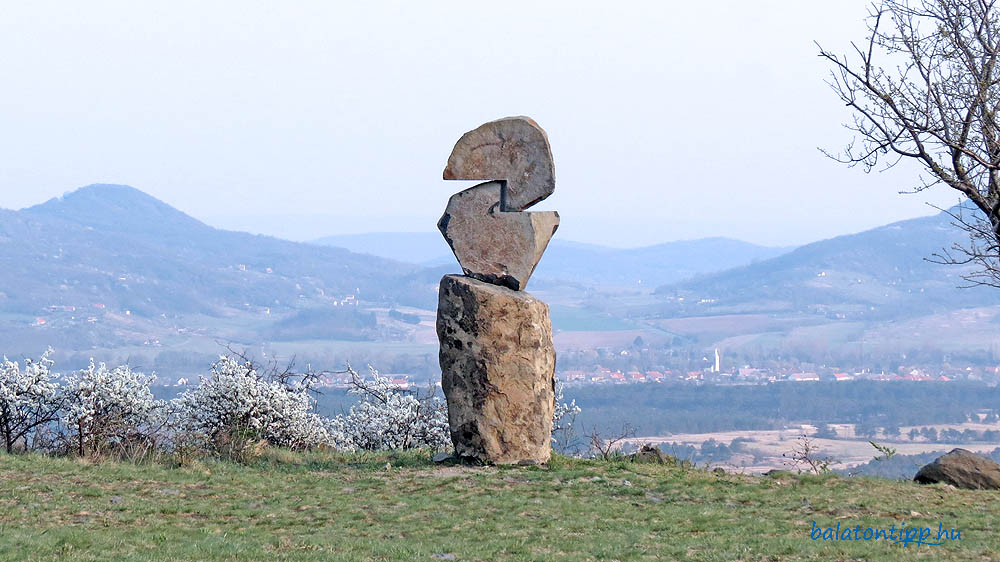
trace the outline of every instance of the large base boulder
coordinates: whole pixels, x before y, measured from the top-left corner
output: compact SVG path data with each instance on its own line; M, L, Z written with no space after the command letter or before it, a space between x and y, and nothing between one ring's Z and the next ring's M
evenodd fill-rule
M554 405L554 379L555 359L548 305L529 294L461 276L445 275L440 282L437 328L440 345L439 359L442 372L442 385L447 402L451 435L456 455L494 464L528 464L548 462L551 454L551 436Z
M959 488L972 489L1000 489L1000 465L989 459L966 450L957 448L921 468L915 476L914 481L924 484L940 483L947 483Z

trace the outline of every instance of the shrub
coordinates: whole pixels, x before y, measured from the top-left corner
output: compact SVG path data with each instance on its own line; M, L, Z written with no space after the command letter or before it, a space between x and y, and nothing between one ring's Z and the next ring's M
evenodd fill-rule
M375 368L369 367L372 380L365 380L348 365L347 371L352 375L352 388L348 391L361 396L360 401L352 407L347 415L339 415L329 422L330 434L336 448L351 450L407 449L423 447L442 449L450 445L450 434L445 403L431 393L419 399L411 392L393 386L388 378L381 376Z
M59 384L53 380L58 376L50 371L53 363L49 358L52 352L51 347L36 362L26 358L23 370L17 362L11 361L4 357L0 367L0 435L3 439L5 448L8 453L12 452L16 443L23 439L25 449L28 448L28 436L47 424L57 420L62 401Z
M293 449L306 449L330 443L330 438L322 418L312 411L315 404L306 387L291 383L285 384L265 379L252 362L222 355L212 366L210 376L201 378L199 386L184 393L174 401L178 418L174 431L203 436L205 446L216 453L238 460L247 460L259 454L265 444Z
M349 392L361 397L348 413L325 420L314 411L316 402L310 393L320 374L294 372L291 364L280 372L274 364L263 372L247 356L234 352L218 357L208 377L201 377L199 385L169 402L155 400L150 385L156 376L147 376L124 365L110 369L103 363L93 362L59 386L53 373L49 349L38 361L26 360L24 367L5 358L0 366L0 432L8 453L31 436L34 446L61 453L76 452L79 456L113 454L132 457L154 452L172 453L184 464L207 451L242 462L260 456L268 446L299 450L328 446L343 450L371 450L423 448L444 449L451 445L446 405L431 389L423 396L397 387L370 366L370 378L364 379L348 365L353 385ZM580 410L574 402L563 403L562 386L557 384L553 428L563 437L552 441L568 450L573 438L573 421Z
M582 411L574 399L568 403L564 402L564 384L557 380L554 389L554 406L552 432L552 444L556 451L569 455L579 448L580 443L576 436L574 426L577 416Z
M79 455L116 453L124 456L153 450L167 419L166 404L162 401L155 400L149 386L155 377L147 376L124 365L109 370L104 363L95 364L92 359L88 367L66 381L63 391L65 409L61 419L67 429Z

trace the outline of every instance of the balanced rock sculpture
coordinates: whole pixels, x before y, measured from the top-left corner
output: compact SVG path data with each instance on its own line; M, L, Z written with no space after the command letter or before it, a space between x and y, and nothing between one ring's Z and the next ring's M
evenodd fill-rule
M443 388L448 405L451 436L457 456L498 464L544 464L550 459L554 390L555 355L548 306L523 290L560 221L557 212L524 212L526 208L551 195L554 189L554 168L547 138L543 130L528 117L511 117L487 123L465 134L455 146L443 174L444 178L490 180L453 195L438 225L466 275L446 275L441 279L437 320Z

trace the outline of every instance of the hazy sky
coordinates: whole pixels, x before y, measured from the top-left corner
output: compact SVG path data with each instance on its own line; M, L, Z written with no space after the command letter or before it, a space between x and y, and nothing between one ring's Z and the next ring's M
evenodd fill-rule
M557 209L563 218L559 238L622 246L710 236L728 236L766 244L798 244L933 212L924 201L947 205L958 201L949 189L899 196L914 181L913 169L868 175L827 160L816 147L839 148L850 138L841 125L849 115L823 82L827 71L812 40L842 52L863 35L867 2L754 1L613 3L563 2L241 2L6 2L0 22L0 207L22 208L93 182L130 184L210 224L299 239L351 232L432 230L450 195L469 183L441 181L441 170L457 138L485 121L509 115L529 115L547 130L556 162L557 192L536 209Z

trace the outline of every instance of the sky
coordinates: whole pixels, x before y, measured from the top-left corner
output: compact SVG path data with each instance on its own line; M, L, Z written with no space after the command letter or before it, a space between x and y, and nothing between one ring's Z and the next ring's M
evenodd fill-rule
M0 16L0 208L21 209L92 183L127 183L211 225L300 240L345 233L432 231L450 195L474 183L442 181L442 169L457 138L482 123L509 115L530 115L547 131L556 163L556 192L532 210L559 210L562 220L558 238L622 247L723 235L766 245L795 245L935 212L927 203L943 206L959 202L947 187L901 196L916 182L917 170L903 167L871 175L827 159L817 148L839 150L850 140L847 111L825 84L828 68L818 57L814 41L841 53L863 37L867 2L735 1L695 2L257 2L8 2Z

